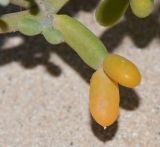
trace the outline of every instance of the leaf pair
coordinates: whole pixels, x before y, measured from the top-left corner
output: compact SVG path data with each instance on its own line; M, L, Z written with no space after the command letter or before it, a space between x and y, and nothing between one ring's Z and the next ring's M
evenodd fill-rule
M46 26L43 24L35 20L31 19L24 18L23 20L22 18L22 20L18 22L18 28L21 33L28 36L32 36L40 34L42 34L47 41L52 44L58 44L62 42L63 42L63 36L61 32L56 29L53 28L53 26Z

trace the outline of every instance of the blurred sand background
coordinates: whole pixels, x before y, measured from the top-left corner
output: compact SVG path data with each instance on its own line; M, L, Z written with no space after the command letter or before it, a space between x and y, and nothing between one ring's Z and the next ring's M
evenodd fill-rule
M92 30L96 35L100 37L110 52L117 53L128 58L137 64L142 74L142 80L141 85L133 89L120 88L121 99L120 108L120 115L118 121L113 125L105 130L93 121L90 116L88 105L89 99L88 95L89 85L89 80L93 72L75 53L71 48L64 44L54 46L47 43L42 36L28 37L24 36L19 33L0 35L0 147L159 147L160 145L160 62L160 11L158 7L150 17L142 20L135 17L129 10L123 19L116 25L111 28L103 28L96 23L94 16L95 8L99 0L71 0L63 9L60 13L66 13L75 17ZM21 9L17 7L9 7L6 9L0 7L1 14Z

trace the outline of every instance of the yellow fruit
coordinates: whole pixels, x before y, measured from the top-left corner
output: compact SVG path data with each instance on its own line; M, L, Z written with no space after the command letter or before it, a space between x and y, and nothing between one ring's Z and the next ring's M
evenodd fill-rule
M104 72L102 68L100 69L98 69L92 76L90 84L90 111L93 117L97 123L104 127L112 125L116 120L118 116L119 112L119 93L118 84L112 81Z
M132 62L125 58L121 56L113 54L109 54L105 59L103 65L104 70L107 75L112 79L121 85L131 88L136 86L140 83L141 79L141 76L139 71L135 65Z

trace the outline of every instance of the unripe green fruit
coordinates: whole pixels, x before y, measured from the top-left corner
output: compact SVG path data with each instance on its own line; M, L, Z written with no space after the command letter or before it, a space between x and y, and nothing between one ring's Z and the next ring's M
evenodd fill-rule
M105 0L101 2L100 3L98 7L97 6L96 14L96 18L99 23L104 26L109 26L115 24L123 15L127 9L129 4L129 0Z
M133 12L136 16L142 18L146 17L151 14L152 11L154 6L154 0L130 0L130 5Z
M64 41L74 49L77 53L83 60L84 62L94 69L96 69L102 65L103 63L103 61L107 54L107 51L105 47L101 41L88 29L82 24L77 20L73 18L66 15L57 15L54 17L54 21L53 24L55 28L62 32L62 33L64 37Z

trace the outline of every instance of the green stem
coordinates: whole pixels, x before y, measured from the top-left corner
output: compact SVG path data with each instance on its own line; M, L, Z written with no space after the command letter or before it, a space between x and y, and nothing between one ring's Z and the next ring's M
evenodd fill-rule
M2 33L13 32L18 31L17 23L22 19L27 18L29 18L37 20L41 20L43 18L43 14L40 12L36 15L32 15L29 10L27 10L25 11L19 12L7 14L3 15L0 19L0 33Z
M43 0L43 2L47 8L48 7L52 12L53 13L57 13L60 9L61 8L70 0Z
M64 4L65 4L70 0L43 0L43 2L47 8L48 7L51 11L52 9L52 13L55 13L59 11L62 6L63 8ZM28 8L34 5L34 0L11 0L11 3L15 5L22 6L20 7Z
M48 24L52 24L53 18L53 14L55 13L52 13L52 10L48 5L47 1L41 0L35 0L36 4L37 2L38 8L39 8L41 12L43 12L45 17L44 18L45 23L46 21L50 23Z
M35 5L34 0L10 0L10 3L24 8L29 8Z
M24 11L14 13L6 14L0 17L0 33L2 33L13 32L18 31L17 23L22 19L25 18L32 18L39 21L43 21L46 17L46 12L44 13L43 11L39 11L36 15L34 14L30 14L32 13L28 10ZM47 13L48 12L49 12L51 16L52 15L58 12L64 5L64 4L68 2L68 0L43 0L41 5L44 5L45 9L48 9ZM19 0L21 3L18 4L24 4L25 6L26 2L25 4L24 0ZM49 17L48 19L53 19L51 20L49 21L54 21L52 20L54 19ZM14 0L15 1L17 1L17 5L18 3L18 0ZM12 0L12 3L13 1L13 0Z

